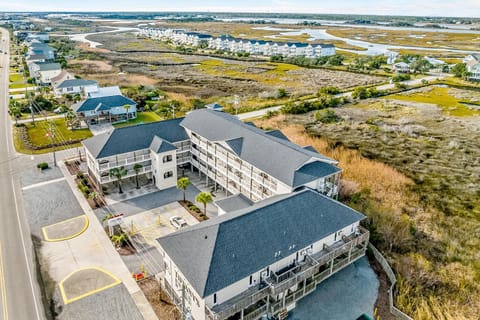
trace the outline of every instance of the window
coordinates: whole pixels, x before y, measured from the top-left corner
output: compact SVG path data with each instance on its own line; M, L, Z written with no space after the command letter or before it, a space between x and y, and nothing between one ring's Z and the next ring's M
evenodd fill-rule
M171 162L172 160L172 155L167 155L163 157L163 163Z
M173 176L173 171L168 171L164 173L164 179L167 179Z
M251 274L249 280L249 285L252 285L253 277Z
M216 304L217 302L217 297L216 292L213 296L213 303Z

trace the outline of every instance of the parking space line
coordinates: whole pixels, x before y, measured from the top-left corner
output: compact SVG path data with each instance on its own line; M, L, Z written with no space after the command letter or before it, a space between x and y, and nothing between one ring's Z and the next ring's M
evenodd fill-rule
M0 242L0 290L2 298L2 310L3 318L4 320L8 320L8 308L7 301L6 288L4 272L3 265L3 258L2 245Z
M123 282L113 274L106 270L99 267L87 267L85 268L81 268L74 271L64 278L59 284L61 295L65 305L79 300L86 297L97 293L115 286ZM63 285L65 281L66 281L73 275L78 272L82 271L85 270L96 270L102 272L110 277L115 281L103 287L92 290L80 295L70 299L68 299Z
M50 180L43 182L38 183L23 187L22 190L27 190L38 187L43 186L54 183L65 180L67 178L63 177L61 178Z
M44 236L44 239L49 242L55 242L69 240L74 238L80 235L87 230L87 229L89 225L89 220L86 214L81 216L79 216L72 218L56 223L46 226L42 228L42 232ZM52 239L48 237L47 230L48 228L68 222L74 220L78 219L80 218L84 218L84 224L81 230L71 235L65 237Z

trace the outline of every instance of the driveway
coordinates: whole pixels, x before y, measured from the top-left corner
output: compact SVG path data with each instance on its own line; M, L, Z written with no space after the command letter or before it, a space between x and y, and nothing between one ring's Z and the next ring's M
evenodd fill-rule
M299 301L295 309L291 311L287 319L290 320L321 320L325 319L346 320L354 320L364 313L373 318L374 305L376 300L379 286L378 278L370 266L366 257L364 257L334 275L318 285L316 291Z
M112 130L115 128L109 123L104 123L106 124L102 124L90 125L89 128L93 135L98 135Z

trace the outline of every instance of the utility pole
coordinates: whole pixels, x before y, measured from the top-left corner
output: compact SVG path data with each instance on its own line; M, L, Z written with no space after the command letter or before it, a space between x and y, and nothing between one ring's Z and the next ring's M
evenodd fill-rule
M239 97L240 96L236 95L234 97L234 106L236 114L237 117L238 115L239 101Z
M30 109L31 113L32 121L33 126L37 126L35 124L34 113L33 108L30 100Z
M50 120L50 130L49 135L50 137L53 150L53 160L55 168L57 166L56 161L56 157L55 144L54 140L55 134L53 126L53 120Z

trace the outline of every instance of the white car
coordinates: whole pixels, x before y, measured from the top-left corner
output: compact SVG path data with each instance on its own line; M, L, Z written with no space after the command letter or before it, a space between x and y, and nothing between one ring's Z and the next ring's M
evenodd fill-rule
M170 222L174 228L175 227L178 230L182 228L187 227L188 225L185 220L181 217L177 216L174 216L170 218Z

